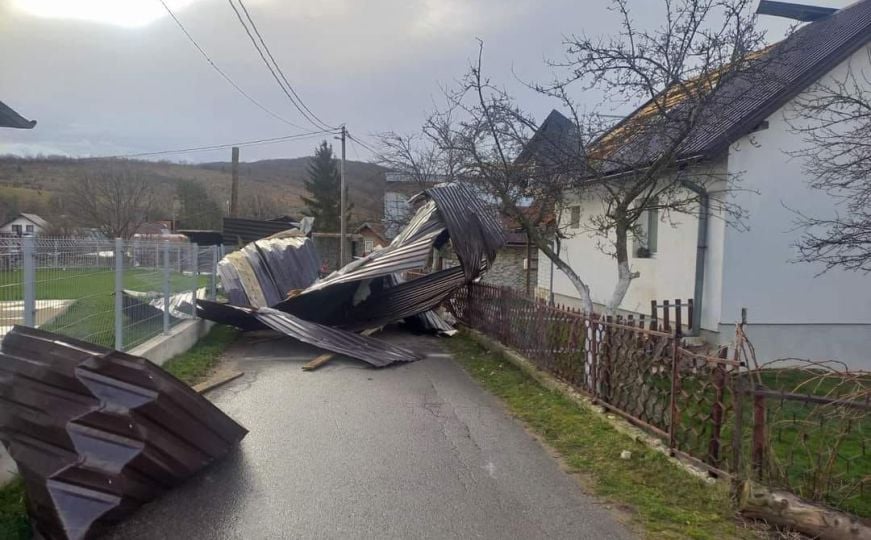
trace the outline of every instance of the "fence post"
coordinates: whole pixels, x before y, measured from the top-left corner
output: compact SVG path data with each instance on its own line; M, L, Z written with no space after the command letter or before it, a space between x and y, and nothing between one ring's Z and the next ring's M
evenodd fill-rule
M34 237L24 237L21 244L22 250L22 266L23 274L22 278L23 286L23 322L25 326L31 327L35 327L36 300L35 289Z
M677 401L677 395L680 389L679 384L679 379L680 375L678 361L681 333L681 313L678 308L675 315L675 326L672 340L672 366L671 381L670 404L669 441L669 449L673 452L676 447L676 433L679 420L679 413ZM669 321L666 315L666 323Z
M114 293L115 297L114 316L115 340L115 349L123 352L123 326L122 322L123 318L123 299L122 295L123 279L123 240L116 237L114 254L115 262L115 280Z
M164 253L163 275L164 281L163 286L164 300L163 323L163 334L169 334L170 326L169 297L170 299L170 247L168 242L164 242Z
M210 279L209 300L216 301L217 277L218 251L218 246L214 244L211 248L211 274Z
M724 390L727 376L725 367L723 363L717 363L712 373L715 392L715 400L712 407L711 417L712 421L712 427L708 452L708 463L713 466L719 468L720 460L721 435L724 413ZM728 348L724 347L720 349L719 358L724 359L728 358Z
M192 296L191 301L191 315L195 320L197 314L196 309L196 305L198 285L198 278L199 256L198 245L195 243L191 243L191 265L192 281L191 285L192 287L191 292Z
M762 478L765 449L765 423L766 419L765 402L765 396L758 392L758 388L754 384L753 399L753 411L754 419L752 437L752 464L758 479Z

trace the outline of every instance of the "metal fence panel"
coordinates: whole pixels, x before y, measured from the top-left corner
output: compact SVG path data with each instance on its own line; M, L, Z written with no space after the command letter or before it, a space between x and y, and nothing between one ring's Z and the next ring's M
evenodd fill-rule
M122 350L129 350L185 320L195 318L194 296L216 295L218 285L215 268L220 249L216 246L202 248L187 242L131 239L123 240L31 237L27 238L0 238L0 336L17 324L33 326L93 343Z

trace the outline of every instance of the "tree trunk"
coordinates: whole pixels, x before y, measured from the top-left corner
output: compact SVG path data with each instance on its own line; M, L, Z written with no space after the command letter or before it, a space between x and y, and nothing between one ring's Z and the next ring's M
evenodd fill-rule
M538 238L534 238L535 242L541 251L552 261L554 265L566 275L578 292L583 312L589 314L593 313L594 309L588 286L572 268L564 261L559 256L551 247L548 243L540 242Z
M789 528L812 537L824 540L843 540L871 538L871 525L851 515L831 509L810 504L790 493L774 491L746 481L741 487L739 505L741 513L750 518L763 520L771 524Z
M615 244L615 256L617 261L618 279L607 307L609 314L613 314L621 304L627 292L632 280L639 275L630 271L628 260L628 227L618 224L615 228L616 239Z

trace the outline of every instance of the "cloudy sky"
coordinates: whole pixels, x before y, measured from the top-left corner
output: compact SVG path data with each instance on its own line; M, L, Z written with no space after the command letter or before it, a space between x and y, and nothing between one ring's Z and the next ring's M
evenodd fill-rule
M118 155L214 145L297 134L305 131L271 116L241 96L208 65L157 0L0 0L0 99L26 117L39 121L34 130L0 130L0 154ZM372 143L371 134L386 131L416 132L441 90L462 75L476 51L476 37L485 41L485 67L492 79L506 83L524 107L541 119L557 104L524 89L517 80L546 80L552 76L544 61L562 56L562 36L573 33L605 34L617 31L617 20L605 0L243 0L268 45L300 97L316 115L332 125L346 123L352 133ZM245 34L227 0L166 0L169 7L215 63L250 96L288 122L312 130L280 90ZM308 155L319 139L315 137L242 148L242 160ZM165 159L195 161L229 160L229 150L168 154ZM655 25L658 0L633 0L639 24ZM771 39L782 37L789 21L762 17ZM347 150L350 159L369 159L370 152L354 144ZM850 0L804 0L808 3L837 7L849 4Z

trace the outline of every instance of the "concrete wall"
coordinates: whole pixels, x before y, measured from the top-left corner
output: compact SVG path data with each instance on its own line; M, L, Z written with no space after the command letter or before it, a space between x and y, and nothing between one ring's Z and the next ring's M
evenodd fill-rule
M698 222L697 210L690 214L660 215L657 252L648 258L636 257L630 240L630 267L641 274L632 283L620 307L626 311L649 314L651 300L691 299L694 293ZM560 256L573 267L590 288L594 303L604 305L609 301L617 280L616 259L605 251L611 248L614 237L606 239L583 229L591 218L603 213L601 198L593 194L569 204L581 206L581 224L576 230L570 227L570 212L563 212L561 230L572 237L562 240ZM723 243L726 225L724 219L709 220L708 249L706 254L705 299L702 308L702 327L715 331L720 323ZM553 286L554 293L565 299L578 298L575 288L564 274L557 269L554 273ZM551 263L543 253L539 253L538 283L540 288L549 289ZM724 175L726 165L725 161L696 170L698 176ZM569 299L571 305L577 303Z

